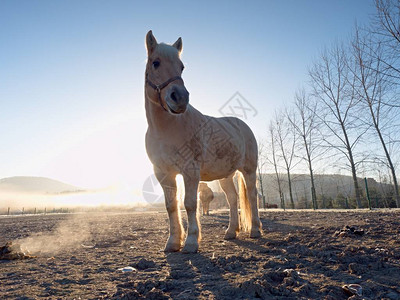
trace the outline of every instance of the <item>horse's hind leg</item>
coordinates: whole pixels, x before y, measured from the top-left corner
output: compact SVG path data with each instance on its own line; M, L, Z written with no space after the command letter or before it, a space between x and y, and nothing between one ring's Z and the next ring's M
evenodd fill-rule
M257 193L256 184L256 172L251 172L241 171L244 178L246 184L247 196L248 199L250 203L251 213L251 226L250 237L252 238L256 238L261 237L261 226L262 226L261 222L259 218L258 205Z
M225 239L235 239L237 234L239 231L238 207L238 195L235 188L233 181L233 174L228 177L220 180L219 179L219 183L226 196L230 209L230 215L229 226L225 234Z
M204 215L210 216L209 215L209 208L210 200L208 197L204 202Z
M165 247L164 251L168 252L172 252L179 251L181 247L183 239L183 228L181 223L181 219L179 205L177 198L176 175L165 174L160 172L155 172L155 174L162 187L164 192L165 202L166 208L169 216L170 230L170 234Z

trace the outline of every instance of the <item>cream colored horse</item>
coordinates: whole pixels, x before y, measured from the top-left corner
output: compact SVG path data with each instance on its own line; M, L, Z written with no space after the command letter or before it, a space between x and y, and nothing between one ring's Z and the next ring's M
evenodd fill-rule
M198 194L198 198L202 205L203 211L203 215L209 215L209 206L210 202L214 199L214 194L213 192L205 182L201 182L199 183Z
M239 230L237 195L232 178L237 170L242 174L239 181L239 195L241 211L241 224L244 229L250 231L250 236L256 238L261 236L261 223L259 218L256 187L257 145L253 134L249 127L241 120L231 117L216 118L204 115L189 104L189 94L181 77L184 67L180 57L182 50L182 41L180 37L173 45L169 45L157 42L150 30L146 37L146 42L148 58L145 79L145 105L148 128L146 135L146 149L149 157L154 166L154 172L164 191L166 208L169 216L170 228L170 234L166 244L165 251L180 251L184 237L177 197L176 175L183 175L185 192L184 203L188 218L188 227L186 240L182 252L194 253L198 250L201 235L197 209L197 193L200 180L205 181L220 180L220 184L226 195L230 206L230 223L225 235L226 240L235 238Z

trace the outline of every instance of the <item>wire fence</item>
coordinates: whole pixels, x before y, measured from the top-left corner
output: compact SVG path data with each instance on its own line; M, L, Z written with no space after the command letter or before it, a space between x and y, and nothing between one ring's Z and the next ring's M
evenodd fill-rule
M105 213L129 213L134 212L157 211L165 211L164 203L155 203L151 205L145 204L122 205L116 206L109 205L95 206L87 206L65 207L33 207L35 206L27 207L0 207L0 216L9 216L36 215L59 214L86 213L90 212Z

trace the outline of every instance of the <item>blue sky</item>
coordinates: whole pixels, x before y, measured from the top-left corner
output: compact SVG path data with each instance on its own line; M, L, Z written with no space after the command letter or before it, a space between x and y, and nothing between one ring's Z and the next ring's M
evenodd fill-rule
M183 40L183 60L186 66L183 76L190 95L190 103L205 114L220 116L219 110L237 90L256 108L258 114L246 120L259 138L265 136L269 120L276 108L291 101L296 90L307 82L307 69L321 50L335 41L348 38L356 21L361 24L367 23L374 10L373 1L361 0L311 1L126 1L34 1L2 0L0 4L0 178L20 175L49 177L83 187L120 186L140 191L144 180L153 172L145 152L144 139L147 124L145 119L143 90L146 53L144 46L144 36L150 28L159 42L173 43L180 36Z

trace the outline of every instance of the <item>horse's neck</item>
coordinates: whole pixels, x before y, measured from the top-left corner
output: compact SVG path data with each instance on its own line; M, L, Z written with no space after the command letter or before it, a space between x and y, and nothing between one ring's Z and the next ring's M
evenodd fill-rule
M159 132L163 132L166 128L165 124L167 124L170 120L169 114L166 114L162 107L156 104L152 103L150 99L148 99L146 94L145 99L145 104L146 116L149 130L155 133Z
M152 102L145 96L146 101L145 105L148 128L148 132L153 136L165 137L168 136L171 140L178 139L186 139L187 135L192 136L193 132L190 127L197 126L205 121L207 117L189 104L185 113L177 115L173 115L167 112L157 103Z
M175 135L179 135L184 136L185 130L181 131L190 123L202 117L202 114L188 104L187 111L183 114L177 115L173 115L167 112L157 103L151 102L145 95L145 104L146 114L148 125L148 131L153 135L167 136L171 137Z

